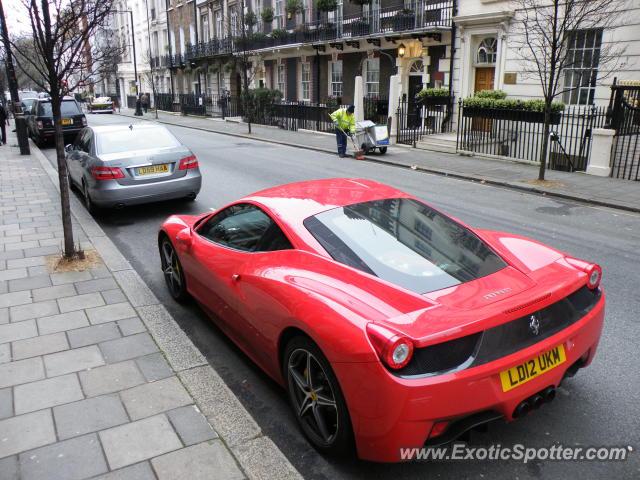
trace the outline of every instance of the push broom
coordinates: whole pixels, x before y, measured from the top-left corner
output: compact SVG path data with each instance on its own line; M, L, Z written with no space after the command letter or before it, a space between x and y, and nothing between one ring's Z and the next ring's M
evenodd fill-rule
M352 136L347 135L345 131L336 123L335 122L336 127L346 136L350 138L352 142L354 150L353 154L355 159L360 160L364 160L365 158L364 151L358 148Z

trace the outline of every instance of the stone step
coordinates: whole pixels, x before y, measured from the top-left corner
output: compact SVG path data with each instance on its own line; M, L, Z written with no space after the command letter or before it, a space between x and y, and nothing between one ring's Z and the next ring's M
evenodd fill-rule
M456 141L440 140L426 140L417 141L416 148L425 150L441 152L446 153L456 153Z

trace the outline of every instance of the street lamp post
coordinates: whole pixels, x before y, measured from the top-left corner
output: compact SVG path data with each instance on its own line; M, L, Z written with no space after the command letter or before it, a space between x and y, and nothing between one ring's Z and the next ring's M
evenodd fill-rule
M136 107L135 116L142 116L141 104L140 101L139 80L137 70L137 62L135 41L135 37L133 17L133 10L112 10L113 13L129 13L130 18L132 42L133 56L134 74L134 78L136 94L137 99L136 102Z

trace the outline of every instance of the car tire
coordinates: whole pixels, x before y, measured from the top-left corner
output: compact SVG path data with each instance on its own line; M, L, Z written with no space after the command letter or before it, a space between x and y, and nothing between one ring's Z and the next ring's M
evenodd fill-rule
M86 182L83 181L82 186L82 191L84 199L85 207L92 216L96 216L100 213L100 209L95 205L91 199Z
M186 287L185 279L182 267L174 247L168 237L164 236L160 243L159 251L162 269L166 284L173 299L179 303L183 303L188 300L189 296Z
M307 440L321 453L333 456L348 456L353 454L353 433L348 410L338 381L328 361L318 346L307 337L299 336L289 341L285 349L283 365L283 376L290 403L298 424Z
M43 148L45 145L45 140L40 136L35 136L34 139L35 142L37 147L39 148Z

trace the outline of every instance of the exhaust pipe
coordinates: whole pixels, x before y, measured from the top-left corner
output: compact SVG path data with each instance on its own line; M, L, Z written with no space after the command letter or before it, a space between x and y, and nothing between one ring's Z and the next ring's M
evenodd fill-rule
M540 394L543 398L545 403L550 402L555 398L556 392L555 388L551 386L549 386L540 393Z
M535 410L541 407L543 403L545 403L544 399L540 394L536 394L530 398L530 404L532 409Z
M529 400L524 400L526 401L521 402L515 409L513 413L513 418L519 418L524 416L530 412L531 410L531 406L528 401Z

